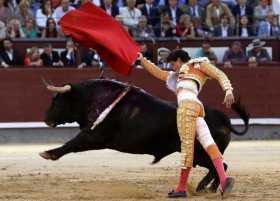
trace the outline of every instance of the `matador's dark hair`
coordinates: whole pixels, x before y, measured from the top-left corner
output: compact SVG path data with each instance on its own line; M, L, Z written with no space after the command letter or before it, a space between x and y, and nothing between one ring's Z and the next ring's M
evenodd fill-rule
M174 50L169 54L167 58L167 62L178 61L176 60L180 58L182 60L180 61L187 62L191 59L188 53L188 52L185 51L180 49L175 49L177 50Z

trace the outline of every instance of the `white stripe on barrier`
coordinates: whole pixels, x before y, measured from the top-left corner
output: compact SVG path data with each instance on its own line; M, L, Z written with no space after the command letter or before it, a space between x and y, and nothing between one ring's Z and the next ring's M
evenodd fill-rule
M0 129L6 129L25 128L47 128L48 126L43 122L2 122L4 123L0 123ZM251 118L249 122L250 125L280 125L280 118ZM71 128L78 127L78 124L76 123L70 123L72 124L67 124L58 126L58 128ZM242 125L244 124L242 120L240 119L231 119L231 123L234 125Z
M7 122L3 123L0 123L0 129L5 129L22 128L47 128L48 126L43 122ZM58 128L65 128L78 127L78 124L76 123L68 123L70 124L60 125L59 124Z

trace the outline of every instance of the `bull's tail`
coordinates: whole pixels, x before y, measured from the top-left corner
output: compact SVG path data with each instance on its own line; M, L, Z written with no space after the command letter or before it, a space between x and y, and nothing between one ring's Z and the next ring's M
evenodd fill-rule
M237 113L244 122L245 126L244 130L242 131L237 131L232 125L231 123L229 127L231 131L232 132L237 135L241 136L245 134L248 130L249 128L249 124L250 114L246 111L245 107L241 104L240 97L236 102L232 104L231 109Z

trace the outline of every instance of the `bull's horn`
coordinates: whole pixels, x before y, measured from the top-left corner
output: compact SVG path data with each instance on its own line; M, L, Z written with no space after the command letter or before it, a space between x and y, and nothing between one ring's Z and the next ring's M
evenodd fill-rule
M102 68L100 68L100 72L99 79L104 79L104 69Z
M51 82L47 82L43 77L41 79L44 84L49 91L56 93L65 93L71 90L71 86L70 85L66 85L62 87L58 87L54 86Z
M43 84L47 87L47 86L52 85L48 82L42 77L41 79Z
M56 93L65 93L70 91L71 90L71 86L70 85L66 85L62 87L57 87L52 85L48 85L47 88L49 91Z

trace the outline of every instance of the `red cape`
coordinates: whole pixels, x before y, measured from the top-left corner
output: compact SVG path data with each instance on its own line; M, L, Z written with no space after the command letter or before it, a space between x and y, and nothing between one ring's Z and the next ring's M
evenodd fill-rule
M121 24L108 14L100 8L89 2L84 4L78 9L69 12L63 16L59 23L60 23L62 31L65 35L69 36L75 41L87 47L95 49L103 60L113 68L113 69L122 74L127 75L129 74L135 61L137 57L137 53L140 52L140 48L138 44L133 40L127 31L123 28Z

